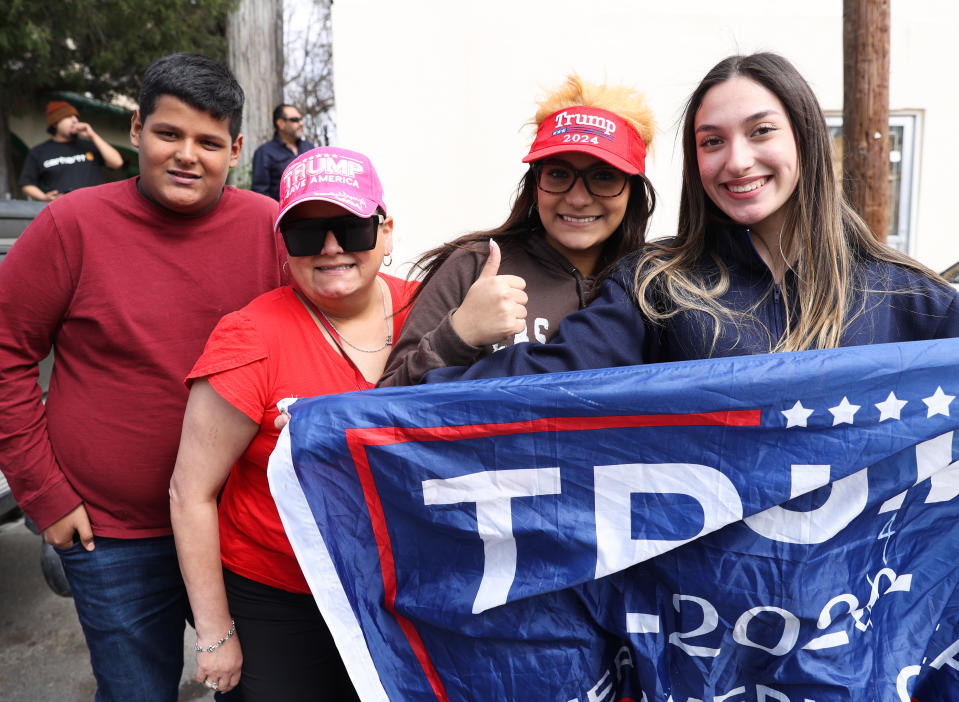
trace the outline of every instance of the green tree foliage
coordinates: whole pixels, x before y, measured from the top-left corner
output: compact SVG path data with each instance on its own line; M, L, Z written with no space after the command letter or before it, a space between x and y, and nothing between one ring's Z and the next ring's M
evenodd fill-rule
M237 0L0 0L0 198L8 197L15 191L8 117L10 112L19 112L32 103L40 102L48 91L74 91L107 101L122 95L136 101L143 71L153 60L167 54L182 51L199 52L223 62L226 55L226 21Z
M179 51L197 51L222 61L226 51L225 28L227 15L235 0L62 0L54 2L31 0L5 0L0 6L0 100L21 97L50 90L68 90L89 93L98 98L108 100L118 95L136 97L142 72L151 61L163 55Z

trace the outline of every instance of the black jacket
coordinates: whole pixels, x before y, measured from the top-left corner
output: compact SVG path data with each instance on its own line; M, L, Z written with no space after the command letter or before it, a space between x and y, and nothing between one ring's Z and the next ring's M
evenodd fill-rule
M252 180L250 189L279 201L280 184L284 170L295 157L315 148L313 144L303 139L297 141L297 155L293 153L275 133L273 138L256 149L252 162Z

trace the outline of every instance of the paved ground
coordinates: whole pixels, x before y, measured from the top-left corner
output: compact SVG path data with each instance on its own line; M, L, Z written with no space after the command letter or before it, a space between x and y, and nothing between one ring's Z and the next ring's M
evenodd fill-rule
M0 698L5 702L89 702L94 698L95 684L90 670L88 654L72 601L53 594L45 584L40 568L40 538L27 531L21 519L0 526ZM192 650L194 637L192 628L187 627L184 646L186 667L180 687L179 701L197 700L212 701L213 693L191 679L196 667Z

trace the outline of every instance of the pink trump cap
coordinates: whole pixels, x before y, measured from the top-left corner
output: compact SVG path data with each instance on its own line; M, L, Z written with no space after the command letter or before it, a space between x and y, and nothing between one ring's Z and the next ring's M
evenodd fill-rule
M281 178L279 212L274 223L274 232L278 229L280 221L294 207L302 203L312 201L326 201L340 206L359 217L371 217L379 207L386 214L381 182L370 160L361 153L337 147L318 147L298 156L285 169Z
M523 162L530 163L562 152L579 152L594 156L630 175L645 173L646 146L642 138L634 128L617 114L603 109L584 106L572 106L555 112L547 117L540 123L535 140Z

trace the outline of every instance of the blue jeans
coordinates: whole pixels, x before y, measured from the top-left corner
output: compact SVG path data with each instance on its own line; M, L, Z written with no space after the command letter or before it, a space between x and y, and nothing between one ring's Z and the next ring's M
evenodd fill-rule
M58 551L72 590L78 616L84 632L98 688L96 702L117 702L135 700L142 702L176 702L183 665L183 644L187 597L178 564L173 536L143 539L122 539L95 537L95 551L88 552L78 543L67 549Z

